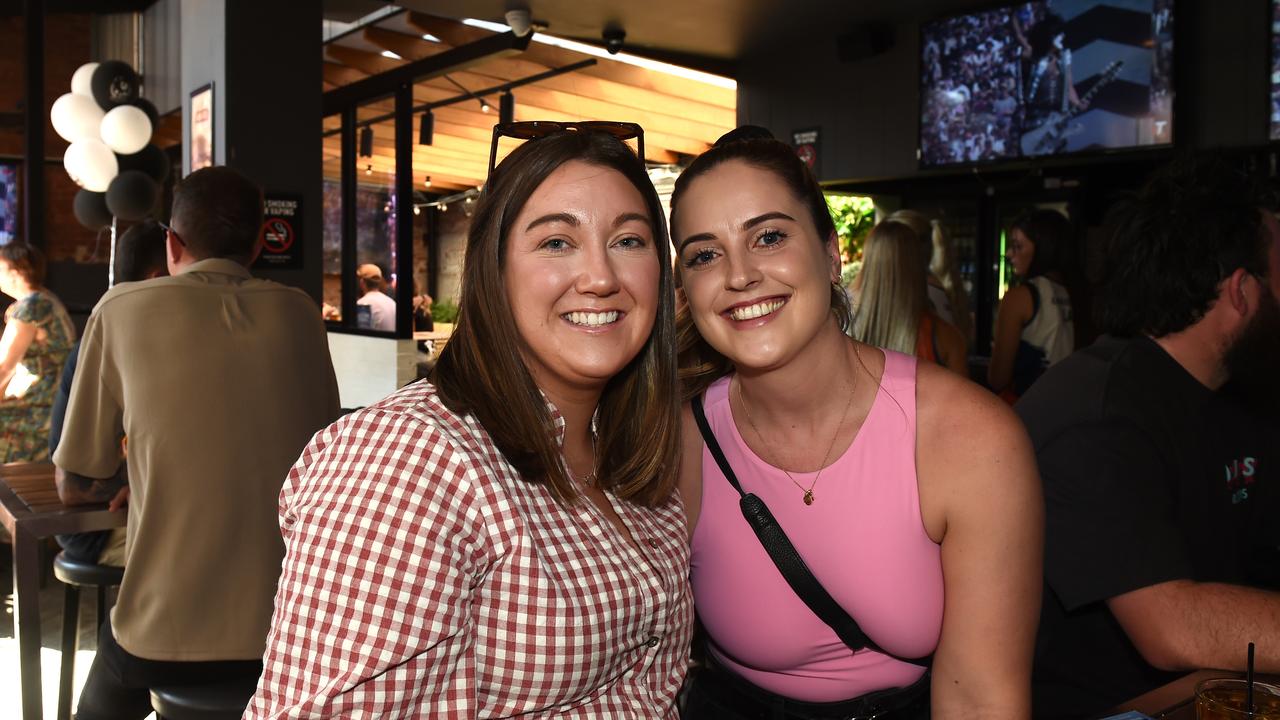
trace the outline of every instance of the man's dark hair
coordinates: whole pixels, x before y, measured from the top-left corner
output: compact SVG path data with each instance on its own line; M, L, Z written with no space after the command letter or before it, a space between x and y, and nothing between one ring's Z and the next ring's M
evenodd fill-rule
M131 227L121 235L117 242L115 258L115 281L120 282L130 282L143 280L154 273L165 274L167 270L166 247L166 232L161 226L153 221L145 221Z
M1148 335L1159 338L1182 330L1201 320L1218 296L1220 283L1240 267L1259 277L1266 276L1268 239L1260 212L1275 210L1275 194L1241 169L1216 155L1204 157L1183 156L1156 172L1136 195L1120 204L1112 213L1107 269L1099 318L1103 332L1118 336Z
M261 188L236 170L223 166L198 169L179 182L175 188L172 209L172 225L179 231L181 240L196 259L225 258L247 263L251 258L263 224L263 198Z

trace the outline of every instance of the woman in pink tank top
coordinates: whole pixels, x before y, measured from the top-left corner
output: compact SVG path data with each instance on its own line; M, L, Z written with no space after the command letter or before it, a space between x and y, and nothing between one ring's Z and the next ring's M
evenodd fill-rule
M685 397L701 404L709 432L744 492L763 500L811 573L866 637L845 642L792 589L743 516L739 492L722 472L686 405L681 485L690 521L693 592L708 640L706 663L688 687L685 718L1028 717L1030 667L1041 589L1042 501L1030 444L1018 419L994 396L941 367L853 341L845 335L850 313L841 288L836 234L819 185L790 148L758 128L736 130L694 161L676 183L671 220L683 297L678 320Z

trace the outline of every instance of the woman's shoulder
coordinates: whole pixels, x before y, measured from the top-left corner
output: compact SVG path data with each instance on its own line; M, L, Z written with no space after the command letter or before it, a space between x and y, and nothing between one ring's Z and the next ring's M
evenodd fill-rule
M14 302L10 318L29 323L42 323L55 313L57 305L47 293L42 291L35 291Z
M965 454L974 449L984 452L998 451L1002 443L1009 441L1010 433L1025 434L1020 420L1008 405L986 389L952 371L935 364L919 363L917 371L917 420L919 441L918 445L945 454Z
M344 415L314 436L289 474L281 499L284 504L296 508L335 494L351 497L414 497L429 504L441 503L454 509L489 501L489 491L475 481L489 474L485 467L499 453L481 446L473 431L474 419L451 412L438 397L434 386L420 380L377 402Z
M401 434L408 430L410 435L427 434L436 442L447 444L453 450L467 455L491 445L479 424L473 417L455 412L447 406L436 387L427 380L421 380L409 384L371 405L357 409L334 425L345 425L348 429L366 424L388 424L398 427ZM388 443L405 442L405 438L388 436L383 439Z

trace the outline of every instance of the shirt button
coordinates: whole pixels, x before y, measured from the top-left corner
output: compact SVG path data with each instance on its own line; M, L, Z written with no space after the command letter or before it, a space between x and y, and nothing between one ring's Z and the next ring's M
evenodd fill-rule
M651 538L647 540L648 545L652 548L658 548L659 542L655 539Z
M649 637L645 644L650 648L657 647L660 641L659 637L655 635Z

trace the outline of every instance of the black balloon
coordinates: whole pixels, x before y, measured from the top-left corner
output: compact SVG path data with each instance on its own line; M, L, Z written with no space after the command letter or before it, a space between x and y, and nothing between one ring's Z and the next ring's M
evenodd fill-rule
M95 101L106 111L123 104L134 104L138 99L139 84L137 74L127 63L116 60L101 62L92 75L91 88Z
M153 132L158 128L159 119L159 114L155 105L150 101L144 98L139 98L131 104L142 110L147 116L150 121Z
M158 183L163 185L170 172L170 162L168 156L156 146L149 144L136 154L121 156L117 155L120 171L137 170L146 174Z
M99 230L109 226L112 221L112 214L106 204L105 193L80 189L73 200L73 212L77 220L85 227L91 230Z
M130 221L142 220L152 213L158 201L159 187L153 179L137 169L119 173L111 182L106 193L106 207L119 219Z

